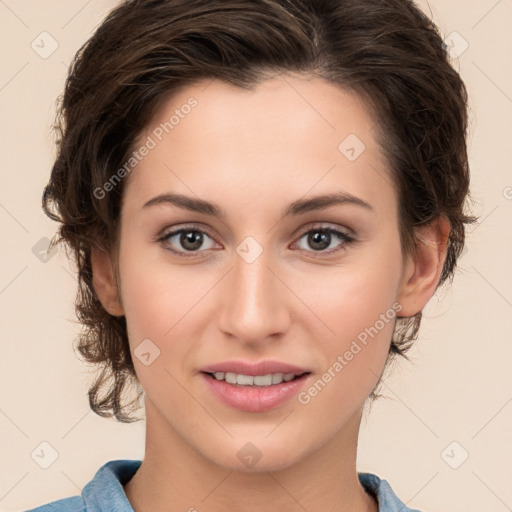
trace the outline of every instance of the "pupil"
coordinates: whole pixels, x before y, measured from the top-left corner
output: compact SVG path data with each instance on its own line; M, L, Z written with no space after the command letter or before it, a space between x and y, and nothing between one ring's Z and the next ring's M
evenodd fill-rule
M197 249L201 247L202 243L202 234L197 232L191 231L183 232L181 236L180 242L185 249L192 250Z
M310 243L312 247L320 250L328 247L330 243L330 235L329 233L321 232L315 232L315 234L310 235L309 238L308 242ZM315 247L316 243L320 243L320 247Z

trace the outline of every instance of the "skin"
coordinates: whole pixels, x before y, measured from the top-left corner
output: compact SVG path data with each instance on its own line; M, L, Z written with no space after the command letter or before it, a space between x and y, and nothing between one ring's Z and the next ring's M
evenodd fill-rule
M282 75L266 79L250 91L216 81L195 83L173 95L159 110L140 138L141 142L192 96L199 102L132 171L124 188L118 262L103 251L92 251L94 287L108 313L126 316L132 352L147 337L160 349L160 356L147 366L134 356L135 371L146 393L146 453L139 471L123 488L136 511L233 510L246 511L377 511L377 505L360 484L356 472L357 441L362 409L383 370L395 323L390 322L305 406L295 397L276 409L261 413L239 411L218 401L208 390L198 372L201 366L237 358L254 362L270 358L306 367L312 372L302 389L308 389L350 347L353 340L395 304L402 306L398 316L412 316L423 308L436 289L444 261L449 224L444 218L418 230L417 256L402 256L398 226L398 199L377 139L376 124L361 98L319 78L300 75ZM283 219L281 212L294 200L345 191L369 203L371 209L348 203ZM142 208L149 199L169 191L215 202L227 213L225 219L188 211L168 204ZM190 223L209 232L191 257L179 257L168 250L187 251L178 236L166 241L156 241L160 235ZM349 245L333 236L328 247L319 251L306 234L317 225L354 233L356 241ZM337 148L348 134L355 134L367 147L355 161L349 161ZM247 263L235 250L248 235L254 238L264 251L253 263ZM262 457L252 468L245 467L236 455L248 441L257 447Z

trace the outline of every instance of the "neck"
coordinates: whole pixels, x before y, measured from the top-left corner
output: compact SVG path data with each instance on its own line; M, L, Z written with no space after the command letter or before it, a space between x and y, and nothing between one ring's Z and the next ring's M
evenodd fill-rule
M367 494L358 479L356 469L357 440L361 415L360 409L348 422L345 429L326 444L300 460L283 469L275 470L258 465L249 472L237 471L220 466L202 455L177 433L158 413L151 403L146 402L146 448L144 460L135 475L123 488L135 512L203 512L219 512L231 509L247 512L294 510L346 512L378 512L378 506L374 499Z

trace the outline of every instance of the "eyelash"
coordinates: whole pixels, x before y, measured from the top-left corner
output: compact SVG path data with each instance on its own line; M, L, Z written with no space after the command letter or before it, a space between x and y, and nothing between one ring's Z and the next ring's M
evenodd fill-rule
M300 235L297 240L298 241L306 235L319 232L333 235L343 242L337 249L327 251L323 250L319 251L305 251L330 256L344 250L356 241L354 237L344 232L329 226L311 228ZM157 238L156 242L165 242L174 236L186 232L194 232L206 235L213 240L213 238L207 230L200 229L196 226L191 225L182 227L179 229L164 233L161 237ZM166 246L165 249L183 258L196 257L196 254L204 251L177 251ZM314 256L318 258L323 256Z

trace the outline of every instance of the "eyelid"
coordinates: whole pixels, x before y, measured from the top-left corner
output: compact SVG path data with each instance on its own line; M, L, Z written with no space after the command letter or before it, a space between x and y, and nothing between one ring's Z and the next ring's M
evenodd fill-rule
M299 238L311 231L317 230L319 231L323 230L330 231L336 231L341 233L348 238L356 238L356 233L351 229L347 227L341 226L337 224L328 222L314 222L306 224L306 227L302 227L297 231L298 233L297 237Z
M155 241L161 240L162 238L167 237L171 235L177 234L178 232L187 230L194 231L202 232L206 234L211 238L214 239L213 231L208 227L200 223L196 223L186 224L186 223L182 225L180 224L171 227L167 227L162 230L156 237Z

